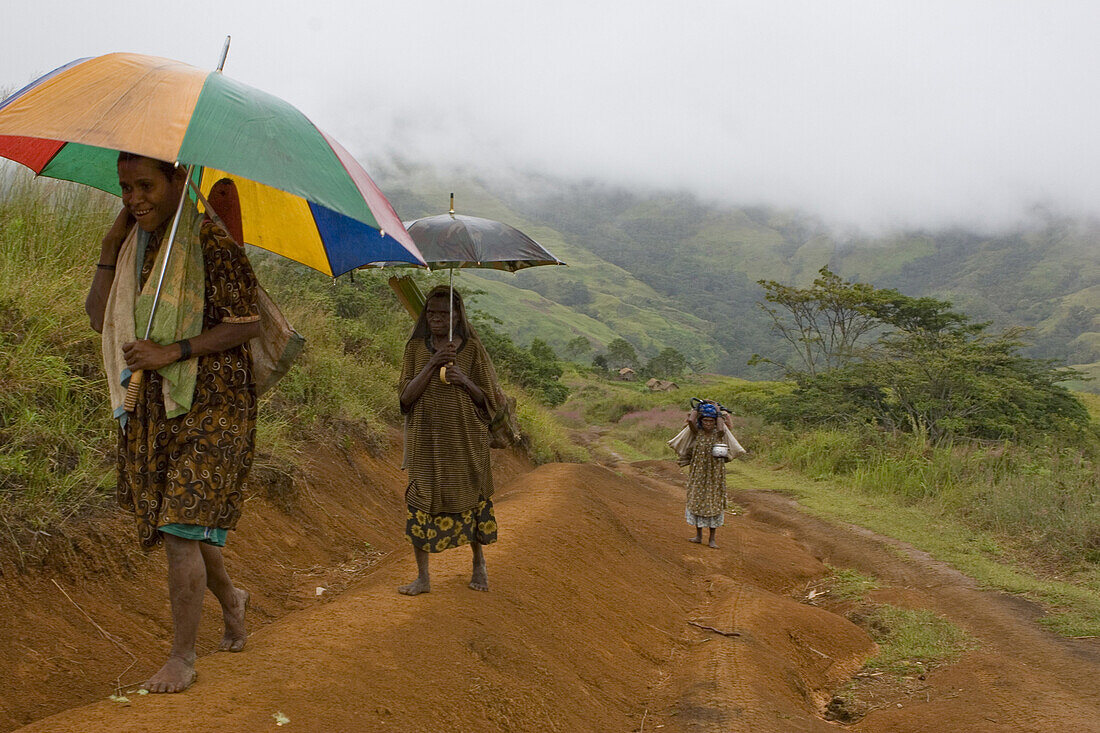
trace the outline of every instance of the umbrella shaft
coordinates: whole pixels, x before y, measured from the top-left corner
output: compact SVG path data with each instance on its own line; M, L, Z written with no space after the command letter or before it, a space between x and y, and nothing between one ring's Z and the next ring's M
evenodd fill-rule
M148 340L150 336L162 289L163 282L175 239L182 212L183 205L189 185L185 184L175 213L164 258L163 265L158 280L150 313L149 321L143 339ZM188 182L190 181L194 165L189 165L186 173Z
M229 49L231 40L231 36L227 35L224 45L220 61L217 67L217 72L223 72L224 67Z

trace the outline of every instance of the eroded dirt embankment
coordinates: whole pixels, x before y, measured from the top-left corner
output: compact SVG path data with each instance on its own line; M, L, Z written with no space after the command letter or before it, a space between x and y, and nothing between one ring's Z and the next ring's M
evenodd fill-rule
M14 554L0 555L0 731L6 731L67 708L104 698L113 692L117 680L132 687L155 670L167 652L171 626L166 593L164 551L145 553L138 548L130 520L115 510L69 526L65 536L44 537L20 566ZM395 549L402 549L403 510L399 501L405 480L400 468L400 437L396 432L380 457L360 448L348 451L318 446L310 453L303 470L292 477L261 470L252 473L251 490L238 532L232 533L225 554L234 579L253 594L249 622L254 631L294 610L325 603ZM198 645L200 656L214 651L220 636L220 610L208 593ZM502 451L493 457L497 475L504 481L531 468L528 461Z
M501 460L497 503L502 540L488 551L492 592L483 595L467 589L469 555L462 550L435 557L431 595L403 598L393 590L413 572L402 541L401 476L390 462L361 455L328 455L315 466L298 504L288 512L259 497L227 553L240 582L256 591L258 617L279 619L258 629L243 655L210 654L198 660L199 682L183 696L136 697L128 708L103 699L130 658L97 631L76 605L139 657L123 681L135 682L154 668L166 648L168 629L159 555L132 555L129 568L103 568L62 579L73 599L47 606L56 617L32 619L30 590L43 597L59 595L51 580L30 573L19 580L26 614L4 621L12 632L39 627L42 633L11 649L20 669L4 677L11 691L39 701L8 713L25 718L92 698L101 701L45 719L28 730L148 730L187 722L195 730L260 730L274 725L273 713L282 712L301 730L632 730L659 716L688 725L706 720L725 704L722 683L700 698L694 681L667 701L662 697L680 688L681 663L702 647L767 649L774 630L781 646L753 664L778 680L778 689L762 688L751 703L825 729L815 713L830 686L848 674L872 648L868 638L848 621L776 596L824 572L822 565L788 538L743 524L725 533L725 549L714 551L685 542L676 486L624 476L601 466L549 465L507 480L522 469L513 458ZM748 587L760 604L765 629L742 623L743 638L721 636L687 623L718 626L730 622L725 586ZM330 602L319 603L308 595L331 579L286 571L353 564L356 559L377 559ZM804 663L805 645L821 646L842 661L826 674ZM57 642L67 649L68 668L40 666ZM214 607L202 632L205 649L219 638ZM398 550L381 557L360 552L365 541L376 551ZM334 543L313 542L325 532L340 534ZM353 483L356 491L331 490ZM798 619L787 634L787 618Z
M51 631L17 644L9 633L34 627L33 608L4 628L4 661L37 676L27 685L0 674L4 705L12 692L39 696L41 715L64 704L64 693L80 662L87 660L81 691L68 704L100 700L32 724L27 731L147 731L185 726L194 731L276 730L275 713L289 718L288 730L323 731L712 731L836 731L821 715L827 701L874 650L868 635L839 615L797 601L806 586L827 572L819 556L837 564L847 541L805 521L790 504L754 507L748 517L730 517L716 551L686 542L680 475L670 463L637 466L549 465L527 472L515 457L499 456L497 503L501 540L487 550L491 593L469 591L469 553L462 549L433 557L432 593L410 599L394 592L414 571L402 537L402 476L391 461L359 454L319 456L297 506L285 511L266 499L257 499L233 544L232 561L241 584L258 590L258 618L277 619L258 628L244 654L209 654L199 659L197 684L183 695L132 697L128 706L105 700L114 679L130 661L65 600L47 606ZM1001 646L930 675L926 699L874 712L858 724L861 731L1091 731L1099 706L1091 685L1097 667L1040 631L1026 637L1036 658L1055 653L1059 674L1029 678ZM159 556L135 556L128 586L115 579L105 595L88 578L118 577L116 572L69 577L74 600L110 633L131 633L124 643L141 656L124 681L137 681L154 669L167 647L167 613ZM29 576L15 590L9 608L60 595L49 578ZM867 537L852 543L851 560L891 555ZM38 665L57 649L74 665L43 674ZM202 644L211 649L220 635L211 606ZM929 580L917 568L907 580L931 587L951 581ZM1007 632L973 622L967 628L978 635ZM1009 627L1034 627L1029 619L1005 619ZM1033 710L1003 702L1031 697ZM319 585L344 592L311 596ZM1001 655L1008 672L993 674ZM1036 695L1057 702L1045 708Z

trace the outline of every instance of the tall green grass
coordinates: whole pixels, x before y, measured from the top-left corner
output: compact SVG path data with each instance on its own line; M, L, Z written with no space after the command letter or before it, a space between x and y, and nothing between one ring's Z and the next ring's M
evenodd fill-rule
M113 482L113 431L96 335L89 327L83 304L99 253L99 242L112 217L109 197L87 189L46 181L31 182L31 177L0 168L0 522L11 540L23 542L25 532L44 532L98 499Z
M305 443L356 439L379 448L388 425L398 421L396 390L402 349L411 321L397 305L382 274L365 272L335 280L264 252L253 250L251 255L259 277L293 326L308 339L306 347L296 364L260 406L261 420L268 422L273 451L283 444L293 450L278 457L289 461Z
M754 383L736 378L713 375L690 375L678 381L680 388L669 392L651 392L642 383L613 381L574 371L567 379L572 391L570 399L558 412L579 422L577 426L598 425L607 427L604 440L612 450L628 459L656 459L673 457L667 441L681 429L692 397L717 400L735 414L736 433L755 432L761 426L761 420L753 414L770 396L790 389L785 385L767 382Z
M1029 559L1071 565L1100 563L1100 467L1094 449L1051 442L1025 446L1008 444L987 445L972 443L933 445L919 436L819 429L798 433L775 430L760 436L764 457L813 477L840 480L868 494L892 495L909 504L922 506L933 514L942 513L962 518L973 526L1010 537L1013 545L1026 549Z
M590 460L589 452L585 448L574 443L560 420L556 419L551 410L523 393L517 388L506 388L511 396L517 397L517 415L521 432L524 438L524 445L530 457L537 463L561 462L578 463Z
M98 256L100 241L118 209L118 199L79 186L38 179L0 163L0 535L22 547L32 532L56 532L71 518L107 502L115 484L116 423L111 419L98 335L90 329L83 305ZM250 257L259 278L295 328L307 338L307 346L287 376L261 400L257 430L257 465L289 473L315 444L363 444L381 450L388 431L400 423L396 391L402 353L412 322L386 284L389 272L361 272L335 280L267 252L250 249ZM524 444L536 460L584 460L588 454L569 442L567 435L546 410L521 391L508 387L519 399L520 426L528 437Z

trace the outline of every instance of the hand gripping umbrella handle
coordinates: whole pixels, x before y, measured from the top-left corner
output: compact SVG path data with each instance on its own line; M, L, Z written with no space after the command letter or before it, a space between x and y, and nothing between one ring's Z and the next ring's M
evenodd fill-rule
M143 370L136 370L131 375L124 401L123 406L126 412L133 413L136 407L137 400L141 392L143 377Z

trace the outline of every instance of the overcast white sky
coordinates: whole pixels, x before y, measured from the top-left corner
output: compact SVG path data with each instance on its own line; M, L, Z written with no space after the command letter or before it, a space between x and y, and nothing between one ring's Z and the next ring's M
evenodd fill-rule
M170 57L203 67L215 67L226 34L234 37L225 73L291 101L358 156L366 168L394 152L407 158L680 188L732 203L763 203L804 208L837 222L882 225L998 224L1015 221L1035 202L1072 214L1100 215L1100 2L1047 0L806 2L715 0L492 0L358 0L129 2L35 0L5 3L0 31L0 89L15 90L42 73L78 57L123 50Z

